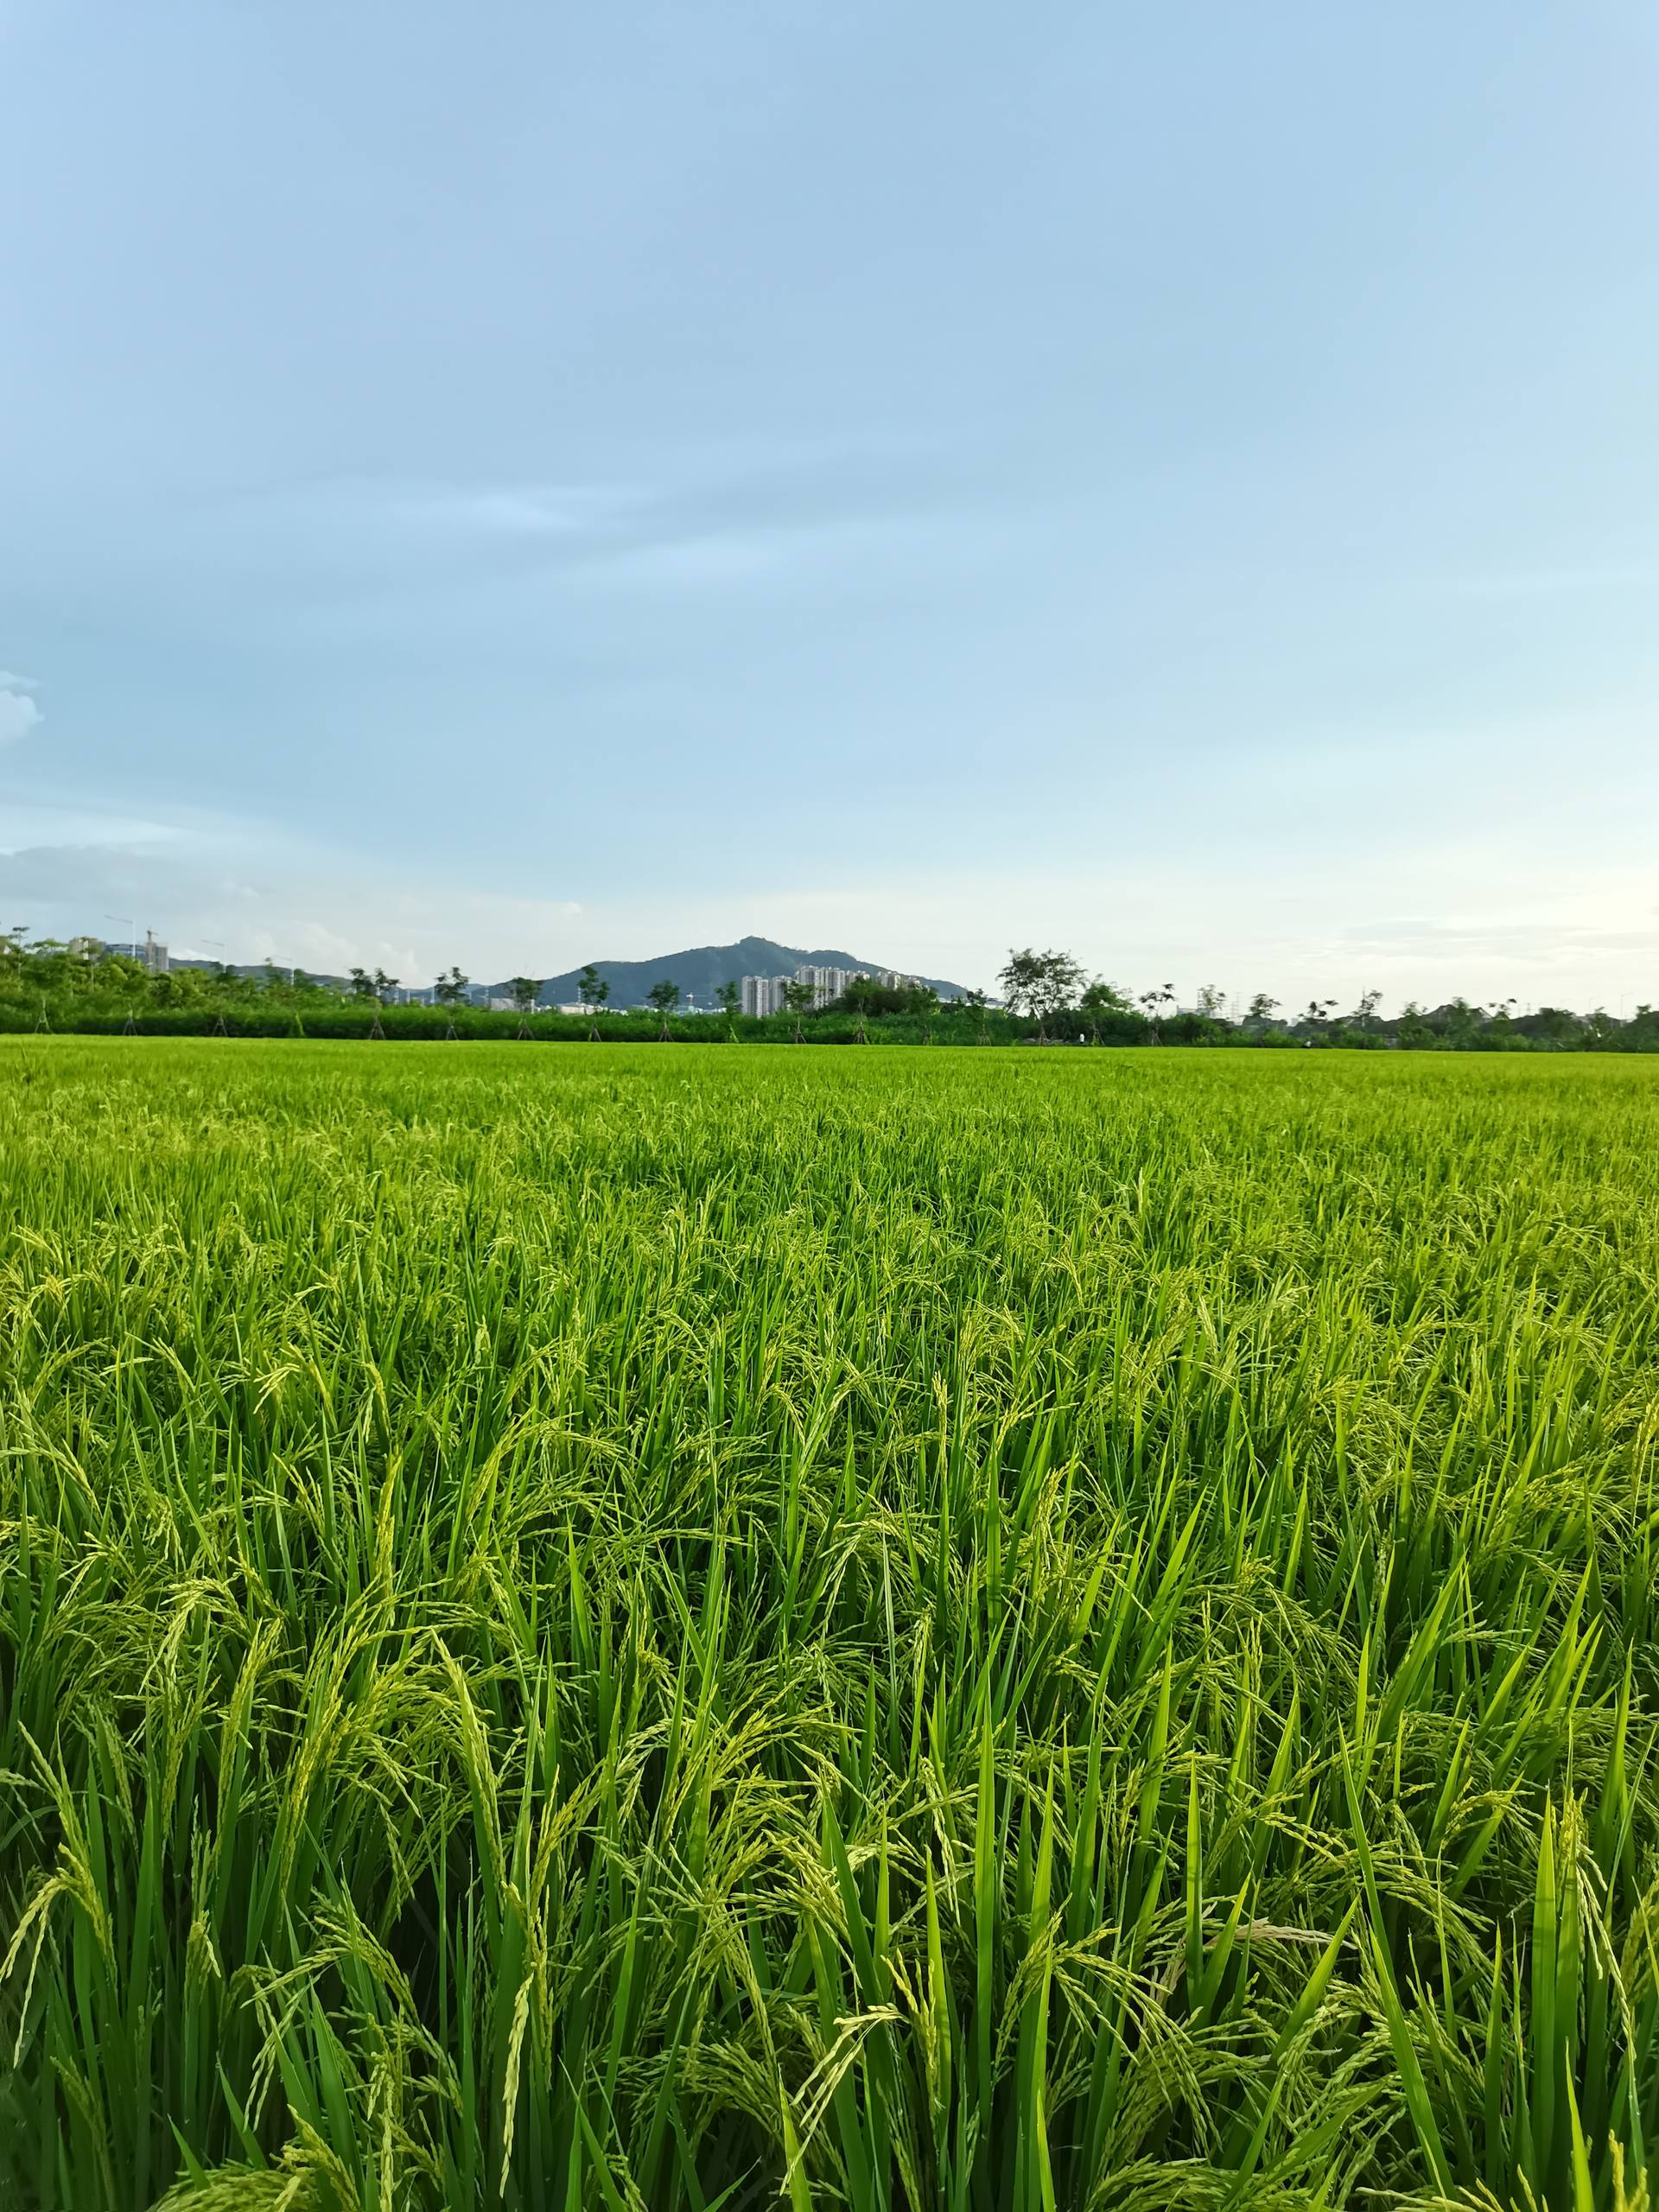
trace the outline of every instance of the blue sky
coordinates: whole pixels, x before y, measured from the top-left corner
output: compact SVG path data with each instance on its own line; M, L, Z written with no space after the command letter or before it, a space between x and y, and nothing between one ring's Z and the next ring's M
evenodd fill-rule
M480 976L759 932L987 982L1009 942L1059 943L1118 981L1281 995L1659 999L1659 17L1646 1L1109 5L796 0L584 8L321 0L0 0L0 918L58 931L131 916L175 944L426 976L453 960Z

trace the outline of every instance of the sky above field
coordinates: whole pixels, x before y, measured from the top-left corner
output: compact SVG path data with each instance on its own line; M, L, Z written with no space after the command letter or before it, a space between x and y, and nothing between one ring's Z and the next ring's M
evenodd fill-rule
M0 925L158 937L226 957L492 976L761 933L984 984L1012 943L1058 944L1119 982L1281 995L1494 996L1613 1006L1659 996L1659 17L1646 0L987 5L977 0L439 5L429 0L0 0Z

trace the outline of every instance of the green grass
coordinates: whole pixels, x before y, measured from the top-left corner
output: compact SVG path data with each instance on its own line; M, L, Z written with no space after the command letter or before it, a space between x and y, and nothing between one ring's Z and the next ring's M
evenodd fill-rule
M1419 2204L1637 2208L1659 2113L1655 1592L1659 1387L1659 1071L1641 1062L975 1052L905 1054L109 1042L40 1038L0 1054L0 2204L71 2212L440 2208L1214 2208Z

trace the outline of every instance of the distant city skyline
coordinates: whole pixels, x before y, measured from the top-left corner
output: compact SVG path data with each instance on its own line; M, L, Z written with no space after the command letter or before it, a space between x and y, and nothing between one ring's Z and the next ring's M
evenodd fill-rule
M766 1017L786 1010L785 985L791 981L811 984L813 1010L822 1010L857 979L899 988L921 980L912 973L875 965L838 967L804 963L786 973L733 974L728 979L739 988L738 1010L748 1016ZM1573 1002L1562 993L1535 998L1511 993L1490 999L1453 986L1435 999L1409 995L1391 1004L1388 994L1373 988L1353 994L1353 1005L1341 998L1309 999L1333 1012L1364 1011L1363 1001L1387 1017L1412 1003L1431 1011L1459 1001L1529 1015L1545 1007L1568 1007L1583 1014L1601 1007L1622 1019L1656 1000L1628 992ZM165 973L169 966L226 966L345 985L352 971L323 969L267 954L257 960L226 959L222 950L207 954L187 946L174 950L155 937L128 942L99 938L93 932L73 932L65 941L71 946L93 945ZM1224 1019L1242 1020L1255 992L1224 988L1208 980L1187 987L1168 986L1177 1008L1201 1010L1211 996ZM441 974L428 979L410 976L385 976L387 1003L433 1003L447 977ZM502 1010L513 1003L498 992L511 977L493 971L487 976L463 976L467 1002ZM547 996L550 988L569 971L533 976L541 1010L584 1014L592 1010L586 1001ZM683 1011L719 1012L721 1002L715 993L686 987L680 1001ZM610 1010L641 1009L649 1002L644 985L632 994L613 992L601 1002ZM668 953L634 963L674 981L677 955ZM960 986L1000 1003L1001 986L993 972L983 985ZM1294 1020L1304 1011L1304 1001L1274 1000L1283 1018ZM687 949L686 960L701 959L708 949ZM958 986L940 985L943 998L955 998ZM601 969L618 964L601 954L594 964Z
M1659 297L1649 276L1659 200L1659 16L1637 0L1166 8L750 7L454 10L451 5L119 8L113 0L0 0L10 207L0 232L0 888L4 919L55 934L116 925L235 959L492 976L764 931L791 944L871 946L905 969L988 987L1011 944L1061 945L1114 981L1244 995L1630 1004L1659 995Z
M807 988L812 995L803 1011L818 1011L840 998L854 981L871 981L893 988L901 988L917 980L889 969L835 967L802 963L791 976L746 974L740 978L739 1011L748 1016L765 1017L788 1010L788 986L791 983Z

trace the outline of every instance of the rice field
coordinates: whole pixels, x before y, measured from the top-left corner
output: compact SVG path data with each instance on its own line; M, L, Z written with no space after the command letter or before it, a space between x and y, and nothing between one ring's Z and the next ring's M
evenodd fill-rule
M0 1048L0 2198L22 2212L432 2212L448 2208L897 2212L1470 2205L1635 2212L1659 2114L1659 1654L1654 1643L1659 1427L1659 1069L1643 1062L1306 1055L292 1044L32 1038Z

